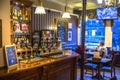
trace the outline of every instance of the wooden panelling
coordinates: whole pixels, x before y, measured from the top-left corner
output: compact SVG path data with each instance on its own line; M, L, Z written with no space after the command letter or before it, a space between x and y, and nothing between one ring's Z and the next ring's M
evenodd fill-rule
M77 78L77 69L76 65L78 54L74 53L76 52L71 52L69 56L64 57L55 59L53 58L46 58L42 60L35 62L27 63L29 64L21 63L19 64L18 69L14 70L13 70L9 72L8 71L7 69L1 69L0 72L0 80L76 80Z
M53 29L55 24L54 20L57 18L60 18L61 16L60 12L54 12L50 10L46 10L46 14L34 14L35 10L35 7L32 7L32 17L31 15L32 19L32 32L44 29Z
M33 10L31 10L32 14L31 17L32 17L31 21L32 19L32 32L37 31L39 31L43 29L53 29L54 31L55 27L57 27L57 25L55 21L56 19L60 19L62 15L61 12L52 11L50 10L46 10L46 14L37 14L33 13L35 12L35 7L30 8ZM72 41L70 41L66 44L70 44L68 45L72 44L76 45L77 43L77 34L78 20L77 16L71 15L71 17L72 18L68 19L68 23L72 23L72 28L69 30L71 30L73 34L72 35Z

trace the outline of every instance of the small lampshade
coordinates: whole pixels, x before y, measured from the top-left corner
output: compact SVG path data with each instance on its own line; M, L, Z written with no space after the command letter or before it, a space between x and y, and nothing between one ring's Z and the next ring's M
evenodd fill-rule
M64 12L62 16L62 18L71 18L70 14L68 12Z
M97 0L98 4L102 4L103 0Z
M46 14L44 7L41 6L37 6L35 12L35 14Z

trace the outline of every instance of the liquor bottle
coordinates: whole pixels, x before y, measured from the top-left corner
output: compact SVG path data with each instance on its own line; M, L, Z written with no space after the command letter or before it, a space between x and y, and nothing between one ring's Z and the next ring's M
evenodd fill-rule
M22 20L22 10L19 10L18 15L18 20Z
M28 13L27 9L25 12L25 20L29 20Z
M12 19L15 19L15 10L13 8L13 12Z
M16 19L17 19L17 10L15 9L13 9L13 17L11 18Z

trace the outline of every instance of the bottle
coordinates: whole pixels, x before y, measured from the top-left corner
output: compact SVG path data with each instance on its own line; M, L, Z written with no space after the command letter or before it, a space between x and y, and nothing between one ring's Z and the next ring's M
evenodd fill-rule
M23 11L19 10L18 15L18 20L22 20L22 12Z
M15 9L13 9L13 17L11 18L16 19L17 19L17 10Z
M29 20L28 13L27 9L25 12L25 20Z
M15 9L13 9L12 15L13 13L12 18L13 20L15 17Z

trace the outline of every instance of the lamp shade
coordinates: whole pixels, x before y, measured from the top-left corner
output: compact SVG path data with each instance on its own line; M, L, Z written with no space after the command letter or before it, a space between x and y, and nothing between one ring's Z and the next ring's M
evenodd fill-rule
M103 0L97 0L98 4L102 4Z
M44 7L40 6L37 6L35 10L35 14L46 14Z
M70 14L68 12L64 12L62 16L62 18L71 18Z

